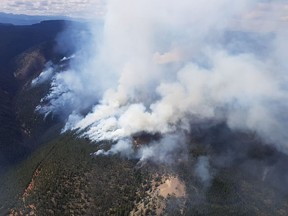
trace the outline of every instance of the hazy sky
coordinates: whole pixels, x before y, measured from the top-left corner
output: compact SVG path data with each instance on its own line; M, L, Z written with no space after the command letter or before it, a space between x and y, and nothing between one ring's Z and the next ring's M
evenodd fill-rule
M0 0L0 12L13 13L17 14L40 15L63 15L68 16L85 18L98 17L100 18L104 16L105 12L105 0L36 0ZM236 21L235 27L236 26L243 28L243 26L252 30L261 26L262 26L260 30L266 31L275 30L275 28L281 28L288 26L288 1L284 0L275 0L271 1L262 1L249 13L244 15Z
M88 17L95 16L102 17L105 13L105 0L36 0L0 0L0 12L13 13L19 14L42 15L63 15L77 17ZM258 26L258 22L267 22L267 25L271 25L271 21L275 26L275 22L279 22L279 26L288 21L288 2L281 0L275 0L273 1L261 1L257 6L251 13L243 15L243 20L253 20L257 23L256 26Z
M61 15L76 17L87 17L96 16L100 17L104 15L105 5L104 0L36 0L38 1L32 0L0 0L0 12L20 14L37 15Z

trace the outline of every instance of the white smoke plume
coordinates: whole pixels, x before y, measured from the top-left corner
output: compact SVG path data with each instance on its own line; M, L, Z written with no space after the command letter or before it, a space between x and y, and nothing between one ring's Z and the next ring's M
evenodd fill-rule
M175 1L169 0L109 0L107 4L104 27L100 29L92 24L92 37L90 49L86 46L88 55L85 61L74 60L75 68L57 74L53 77L51 93L43 100L50 102L38 109L45 113L49 112L60 113L68 118L64 130L77 130L83 135L94 141L113 140L117 143L110 151L97 153L110 154L125 152L129 155L133 152L131 141L125 142L133 134L143 132L154 134L159 133L165 137L159 141L141 149L137 152L139 158L164 158L179 146L179 142L170 143L165 138L181 131L189 131L189 125L199 119L213 119L226 120L230 128L248 131L254 131L266 141L287 152L287 97L287 46L285 39L288 33L276 22L272 29L265 29L260 22L261 32L254 28L255 44L247 42L244 33L251 30L251 20L244 18L262 3L256 0L211 0L198 1L192 0ZM227 32L237 31L240 36L233 38L232 42L227 42ZM264 51L258 49L256 41Z
M54 71L52 65L51 61L50 63L49 61L45 66L45 67L44 71L39 74L39 76L32 80L31 85L33 87L37 86L43 83L48 81L53 77Z
M195 166L195 173L200 179L203 183L204 185L209 186L211 183L212 178L210 170L209 158L206 156L202 156L200 157L199 157Z

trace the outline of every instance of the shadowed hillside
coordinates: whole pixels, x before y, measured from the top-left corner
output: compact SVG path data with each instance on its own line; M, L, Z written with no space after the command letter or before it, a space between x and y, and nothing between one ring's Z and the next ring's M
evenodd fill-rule
M39 92L23 97L24 91L22 89L26 82L30 80L41 72L48 61L58 61L63 54L55 51L57 35L64 29L67 24L65 21L44 21L40 23L28 26L17 26L4 24L0 25L0 167L13 163L17 163L22 158L30 152L29 145L25 142L26 136L24 132L25 126L21 120L21 111L26 109L27 107L34 112L35 104L39 102L44 93ZM25 118L35 118L35 116L27 116L26 114Z
M1 89L10 93L10 94L14 94L19 86L17 85L17 81L14 76L14 73L17 69L17 65L15 66L21 57L26 53L33 50L36 52L31 58L42 58L42 61L38 60L35 67L37 67L38 71L43 68L43 62L55 58L55 53L53 49L55 42L56 36L64 29L65 25L65 21L44 21L40 23L28 26L0 25L0 85ZM25 58L27 64L31 63L29 58Z

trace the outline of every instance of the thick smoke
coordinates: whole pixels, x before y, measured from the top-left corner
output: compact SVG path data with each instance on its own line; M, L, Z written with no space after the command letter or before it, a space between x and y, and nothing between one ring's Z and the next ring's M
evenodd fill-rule
M50 102L39 109L43 112L61 112L67 119L65 130L78 130L80 134L94 141L112 140L117 143L107 152L100 150L97 154L110 154L121 153L127 156L135 155L142 160L153 158L162 161L166 156L170 157L185 140L174 139L179 134L189 130L192 123L209 119L225 121L231 129L256 132L265 142L270 143L287 153L287 99L287 60L282 56L287 56L286 32L280 28L275 27L266 29L259 24L259 30L252 33L250 20L245 18L259 6L259 1L243 0L206 0L202 1L188 0L179 1L165 0L127 0L123 1L109 0L103 26L91 24L91 46L85 46L86 50L84 57L73 60L72 69L59 73L53 77L51 93L43 100ZM162 139L134 152L131 135L141 133L162 134ZM206 171L199 166L199 172Z

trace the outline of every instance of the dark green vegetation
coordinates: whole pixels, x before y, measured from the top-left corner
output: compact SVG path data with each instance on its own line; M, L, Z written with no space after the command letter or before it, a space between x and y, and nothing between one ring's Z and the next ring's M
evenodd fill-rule
M230 131L225 124L217 124L205 129L198 128L195 132L189 147L190 148L189 159L187 163L179 164L176 169L181 178L186 184L188 197L185 208L185 215L213 216L224 215L237 215L241 216L252 215L259 215L264 216L277 215L282 216L287 215L288 209L288 195L286 187L288 170L286 165L288 160L287 156L264 144L256 138L254 134L249 134ZM206 184L200 181L193 168L197 160L201 156L207 156L210 161L210 173L213 178ZM169 212L173 215L177 215L175 208ZM170 205L177 205L176 201Z
M210 186L204 189L198 186L197 183L192 184L191 181L187 188L189 196L185 209L185 215L214 216L227 215L232 216L237 215L241 216L252 215L267 215L265 216L276 215L283 216L287 215L288 207L288 202L287 197L283 196L282 192L277 190L272 186L250 177L248 177L235 167L233 169L221 170L215 177Z
M207 185L203 184L195 174L194 169L197 157L209 154L212 158L215 152L202 146L202 150L196 152L195 147L200 149L199 144L194 143L188 160L173 166L147 164L141 168L137 168L137 161L125 159L118 156L91 156L91 153L97 151L100 146L85 139L80 139L70 133L64 134L45 144L7 174L1 181L1 185L5 185L0 192L6 196L1 196L0 203L4 203L1 208L1 214L5 212L21 213L37 215L127 215L131 210L136 208L137 203L146 196L152 187L151 181L162 182L158 175L167 174L178 175L186 186L187 196L184 202L172 196L168 198L166 207L163 215L180 215L181 211L185 215L217 216L224 215L237 215L242 216L251 215L286 215L288 208L287 193L279 188L274 184L266 180L262 180L262 168L263 156L268 152L255 148L250 151L255 151L251 159L258 170L255 174L246 170L246 162L235 162L230 166L219 168L214 167L215 171L213 180ZM155 209L144 210L142 215L155 215ZM272 170L271 175L275 176ZM109 148L109 144L104 148Z
M21 135L21 131L19 127L19 123L16 118L15 110L13 109L11 96L7 93L0 90L0 172L1 174L1 169L7 161L13 161L14 157L19 158L17 157L21 157L22 154L26 152L26 148L20 145L19 146Z
M33 154L23 163L16 168L17 171L13 171L6 176L18 183L18 188L10 188L14 194L10 199L5 198L4 200L13 200L15 205L9 207L14 209L14 213L29 213L33 212L37 215L93 215L97 212L102 215L127 215L132 209L135 201L137 197L136 192L141 184L143 177L143 173L139 170L134 169L135 162L122 159L119 157L93 157L89 154L97 149L97 145L91 144L84 139L78 139L74 136L70 134L65 134L47 144ZM24 188L31 188L25 192ZM14 200L18 194L18 199Z

